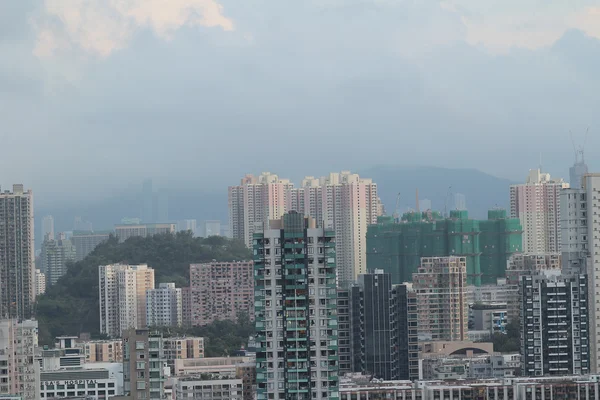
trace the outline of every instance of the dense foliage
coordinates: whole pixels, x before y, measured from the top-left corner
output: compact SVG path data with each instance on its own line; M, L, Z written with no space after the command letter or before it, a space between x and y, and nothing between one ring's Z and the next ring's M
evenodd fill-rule
M102 244L83 260L69 265L66 275L60 278L58 282L47 290L46 294L39 297L36 306L36 317L39 322L40 343L50 344L57 335L78 335L83 332L90 333L94 337L99 337L98 266L121 262L131 264L147 264L155 270L156 285L165 282L174 282L179 286L189 285L189 265L193 263L208 262L212 260L223 261L248 259L252 256L242 242L217 236L205 238L193 238L190 232L181 232L174 235L168 234L154 236L146 238L134 237L120 244L114 236Z
M518 353L520 350L520 336L519 327L518 323L511 322L506 325L506 333L495 333L492 337L493 346L495 352L508 353Z
M172 336L199 336L205 338L205 357L214 357L231 356L235 352L246 346L250 336L254 334L254 323L250 321L249 316L241 312L236 321L216 321L209 325L202 327L176 328L171 327L167 328L157 328L163 332L165 337Z

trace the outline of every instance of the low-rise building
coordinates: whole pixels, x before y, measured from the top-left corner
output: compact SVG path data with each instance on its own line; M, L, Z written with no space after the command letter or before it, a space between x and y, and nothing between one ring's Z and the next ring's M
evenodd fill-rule
M488 331L492 335L495 333L505 333L507 321L507 303L498 303L484 304L476 303L469 306L469 330L482 331Z
M525 378L516 378L473 380L419 381L415 382L407 381L371 381L367 376L346 376L340 379L340 400L373 399L417 400L463 399L508 400L540 400L557 399L580 400L594 400L599 397L600 389L600 376L596 375L568 376Z
M176 399L191 399L214 400L243 400L243 384L242 380L228 376L223 376L206 374L200 375L193 375L177 378L175 389L176 393Z
M506 378L518 376L520 368L520 358L519 354L485 354L483 355L475 355L470 357L462 356L444 356L428 355L421 360L420 380L442 380L475 379Z
M98 340L78 342L77 346L81 348L85 356L86 363L107 362L111 363L116 362L122 362L123 358L123 344L121 339L116 339L112 340Z

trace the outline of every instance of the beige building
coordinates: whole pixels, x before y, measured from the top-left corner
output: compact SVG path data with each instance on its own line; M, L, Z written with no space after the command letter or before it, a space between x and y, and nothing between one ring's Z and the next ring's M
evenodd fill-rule
M100 332L112 337L119 337L126 329L146 327L146 290L154 288L154 270L146 265L134 265L114 264L99 267L99 295L100 317Z
M560 204L560 191L570 186L562 179L551 179L550 174L543 173L538 169L530 170L525 184L510 185L510 196L511 218L519 218L523 229L523 245L522 249L524 253L552 253L561 251Z
M35 349L38 345L38 325L37 321L28 320L20 322L13 320L8 319L4 320L0 320L0 397L5 396L20 395L22 400L39 400L40 375L40 364L34 361Z
M164 388L165 380L164 369L166 366L166 361L164 357L162 337L161 333L153 333L146 329L131 329L124 332L123 347L123 371L124 393L132 400L164 399Z
M33 304L35 299L34 238L34 227L33 194L31 190L25 191L22 184L14 184L12 192L7 190L0 193L0 261L0 300L0 318L9 318L21 320L31 317Z
M123 342L120 338L115 340L102 340L81 342L77 345L82 349L85 356L86 363L93 363L100 362L104 363L108 362L113 363L123 362Z
M252 235L258 228L262 229L268 227L268 221L280 219L285 212L294 211L316 220L319 226L335 230L336 242L336 253L340 286L346 286L357 278L359 274L366 273L366 233L368 225L376 223L377 216L382 215L383 210L377 191L377 185L370 179L365 179L346 170L319 178L309 176L302 180L301 186L297 188L288 180L269 173L264 173L258 177L248 175L242 179L240 185L229 187L229 206L230 230L232 237L243 240L248 247L252 247Z
M193 359L204 358L204 337L170 337L163 339L163 346L165 358L170 365L174 365L174 360L187 359Z
M190 264L190 289L192 326L203 326L211 323L216 320L237 320L239 312L245 312L252 320L254 316L254 273L252 261L239 261L235 262L214 262L202 264Z
M417 299L418 325L419 336L421 340L445 341L463 341L467 339L468 325L468 312L466 274L466 257L423 257L417 273L413 273L413 286Z

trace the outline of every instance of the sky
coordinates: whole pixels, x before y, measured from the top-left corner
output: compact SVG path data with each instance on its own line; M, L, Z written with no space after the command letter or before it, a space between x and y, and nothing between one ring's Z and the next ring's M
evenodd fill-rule
M42 202L84 199L118 193L147 177L184 185L222 190L245 174L271 170L283 176L324 175L330 170L363 169L378 165L413 165L474 168L505 178L521 180L541 161L545 170L566 177L574 156L569 130L580 145L589 126L585 156L593 170L600 142L600 6L597 0L279 0L22 0L0 1L0 119L2 183L24 182Z

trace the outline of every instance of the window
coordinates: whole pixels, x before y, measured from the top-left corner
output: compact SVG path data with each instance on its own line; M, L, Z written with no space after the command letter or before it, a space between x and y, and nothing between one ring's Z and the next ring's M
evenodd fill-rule
M145 347L145 343L142 341L136 341L136 349L139 350L144 349Z
M136 386L137 389L140 390L144 390L146 387L146 382L144 381L137 381Z
M145 369L145 362L137 362L136 365L136 369Z

